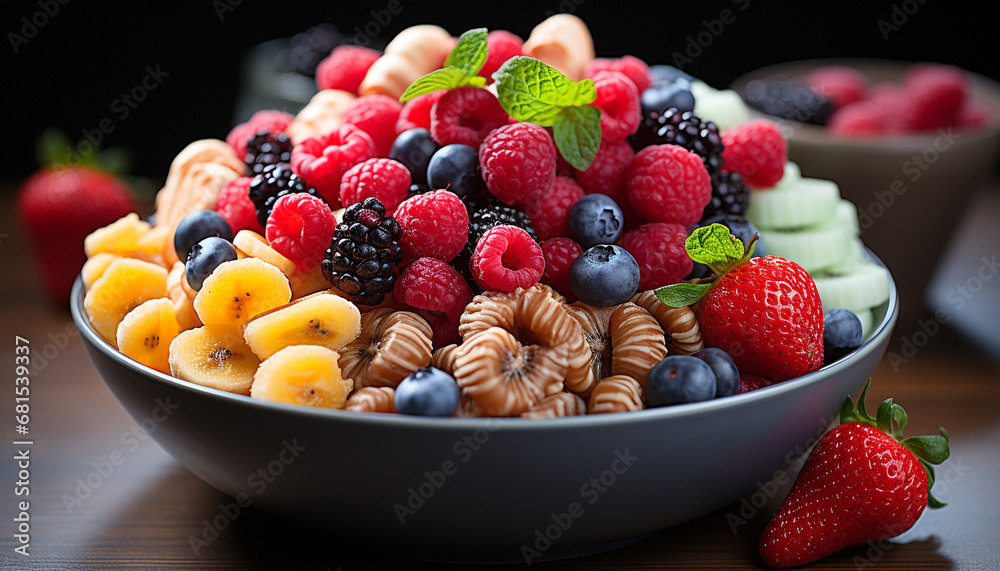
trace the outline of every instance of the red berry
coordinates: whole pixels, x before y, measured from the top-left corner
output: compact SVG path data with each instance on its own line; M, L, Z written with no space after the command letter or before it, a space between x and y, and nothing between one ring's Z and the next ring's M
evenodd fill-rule
M770 385L775 384L775 382L769 379L757 375L746 373L740 373L740 384L737 393L740 394L752 391Z
M645 291L682 281L692 270L693 262L685 248L685 242L689 234L683 225L671 223L648 223L624 234L617 243L631 254L639 264L640 276L639 289Z
M477 284L484 289L511 292L518 288L528 288L538 282L544 270L545 263L542 249L525 230L514 226L501 225L489 229L479 240L473 253L470 264L473 276Z
M380 94L374 94L360 97L351 102L344 112L342 119L344 124L353 124L368 134L374 142L377 156L384 157L388 155L396 135L395 126L401 110L401 105L395 98Z
M827 126L832 134L843 136L873 136L884 135L891 132L883 109L879 104L869 100L864 100L849 104L836 110L828 121Z
M531 224L540 242L557 236L569 236L568 220L570 211L577 201L586 196L582 188L571 178L564 176L557 176L549 189L535 194L524 201L523 206L523 212L530 218Z
M807 81L809 88L829 99L838 109L844 106L863 99L868 86L868 79L864 74L853 68L845 66L824 66L817 69L808 74Z
M433 106L447 91L442 90L419 96L408 101L403 104L398 118L396 123L395 130L397 135L407 130L414 128L419 128L430 129L431 121L431 110Z
M488 134L479 148L479 158L483 177L490 192L504 203L512 205L536 193L546 191L552 184L555 177L556 161L556 148L551 137L545 129L533 123L521 122L499 127Z
M511 32L500 30L495 30L487 33L487 60L478 75L486 78L488 84L493 83L492 74L498 70L506 61L513 57L522 55L523 40Z
M601 193L609 196L618 204L624 207L628 203L627 196L627 172L636 153L626 139L609 143L604 140L594 160L588 169L584 171L575 171L575 179L587 194Z
M338 89L357 95L359 87L370 67L381 55L378 51L360 46L348 45L342 45L333 49L331 53L318 64L315 75L318 89Z
M473 293L463 277L447 263L437 258L423 257L411 263L397 280L393 290L393 297L398 302L404 303L414 308L442 312L457 325L458 320L467 305L473 297Z
M299 271L309 271L320 264L333 238L336 219L329 207L322 199L305 193L294 193L280 197L275 203L274 209L268 219L265 236L273 249L287 258L295 262Z
M993 117L993 113L989 107L977 101L967 99L959 113L957 124L962 127L967 128L976 128L984 126L990 122Z
M929 64L915 67L905 79L903 87L905 100L903 108L904 118L907 127L912 130L928 130L955 125L966 97L967 79L963 71L952 66Z
M252 177L240 177L230 182L221 189L218 196L216 210L229 224L234 233L247 228L263 235L264 231L258 220L255 206L249 197L249 187Z
M597 98L591 105L601 109L601 120L602 140L612 142L622 140L637 131L641 118L639 92L632 81L624 73L613 71L604 71L596 74L594 81L597 94Z
M416 313L426 320L431 327L432 331L432 346L436 349L452 344L461 344L462 340L458 329L459 321L450 319L444 312L419 309L415 309Z
M265 129L272 133L283 132L295 117L286 112L275 110L261 110L254 113L248 121L236 125L226 137L226 141L236 152L236 157L244 157L246 153L246 147L249 140L261 130Z
M640 59L630 55L626 55L619 58L595 58L588 63L586 77L593 78L599 73L605 71L613 71L620 72L627 76L633 83L640 94L651 85L652 82L647 64Z
M461 199L451 191L437 190L408 198L401 203L394 213L394 217L402 229L403 234L399 241L405 259L414 259L424 257L438 258L446 262L450 261L460 252L467 242L469 229L469 218L467 209Z
M627 175L627 190L629 201L642 215L653 221L691 225L698 221L711 198L711 184L710 177L700 156L676 145L650 145L635 155Z
M411 176L409 170L402 164L394 160L386 158L372 158L358 164L347 171L342 178L340 189L341 204L346 207L372 197L378 199L384 206L388 215L392 215L401 202L406 199L411 182Z
M541 282L547 284L566 297L569 302L575 302L576 298L570 286L570 270L574 261L583 254L583 249L577 242L567 237L556 237L542 242L541 246L545 261L545 267Z
M772 187L782 178L788 154L787 142L782 135L777 125L765 119L758 119L743 123L722 131L724 169L739 173L749 186L760 188Z
M320 195L335 209L340 207L340 186L342 177L347 170L361 162L376 156L375 146L370 136L356 126L345 124L322 136L309 138L294 146L292 151L291 162L293 172L304 179L309 186L315 187Z
M430 128L433 138L442 146L450 144L463 144L477 148L486 136L496 128L509 123L510 119L494 95L485 89L473 87L461 87L446 92L431 108L431 124Z

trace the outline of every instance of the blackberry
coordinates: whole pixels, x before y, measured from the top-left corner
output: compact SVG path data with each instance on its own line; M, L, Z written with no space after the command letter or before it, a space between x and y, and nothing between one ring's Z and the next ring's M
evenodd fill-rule
M834 109L833 102L805 86L780 76L770 80L751 80L743 89L743 98L751 106L767 114L784 119L821 125L825 125Z
M321 60L327 56L336 47L342 43L343 39L338 29L329 23L324 23L312 27L305 31L295 35L288 41L288 45L277 53L275 59L275 64L280 71L314 77L316 68Z
M385 215L385 207L378 199L369 198L360 203L353 204L345 210L342 222L335 228L334 237L321 264L321 270L330 283L361 305L378 305L392 291L396 276L394 271L403 258L398 241L402 235L402 229L394 218Z
M721 154L724 149L718 127L711 121L704 120L689 111L680 111L674 106L661 113L653 112L645 116L632 140L633 146L637 151L650 145L661 144L672 144L680 146L699 155L702 159L710 175L718 173L724 161Z
M293 173L289 164L284 163L265 166L260 174L256 175L252 180L249 187L249 196L257 211L257 218L262 227L266 227L267 222L276 202L279 198L288 194L304 192L322 199L315 188L307 185L303 179Z
M712 179L712 193L710 201L704 210L702 221L720 215L734 215L743 216L749 204L750 196L749 190L742 178L738 173L725 170L720 170Z
M292 142L288 135L283 132L272 133L266 129L262 129L248 141L244 160L250 171L250 176L261 174L266 166L281 163L289 163L291 159Z
M469 214L469 237L466 245L451 262L453 266L466 280L475 293L481 293L482 289L473 278L470 265L471 257L480 238L491 228L502 225L516 226L525 230L534 241L538 242L537 236L530 224L530 220L525 213L494 198L490 195L467 199L465 203Z

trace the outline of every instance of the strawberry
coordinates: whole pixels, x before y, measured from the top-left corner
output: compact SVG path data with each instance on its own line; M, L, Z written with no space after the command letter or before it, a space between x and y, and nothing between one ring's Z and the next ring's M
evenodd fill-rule
M794 262L775 256L751 257L757 237L751 238L746 247L721 224L714 224L696 229L686 240L685 248L693 261L707 265L716 275L709 283L675 284L656 290L660 301L675 307L689 305L700 300L696 312L705 345L724 349L733 359L741 373L747 373L780 382L817 370L823 363L823 314L822 305L815 283L805 270Z
M948 432L940 427L940 435L903 438L902 432L907 422L905 410L890 398L881 403L874 419L865 411L865 398L870 384L870 380L859 397L857 410L849 396L841 409L840 424L821 438L806 461L790 493L766 528L759 544L759 553L764 563L776 567L798 566L812 562L850 546L892 538L910 529L927 507L936 508L945 506L929 493L934 481L934 465L942 462L950 456Z

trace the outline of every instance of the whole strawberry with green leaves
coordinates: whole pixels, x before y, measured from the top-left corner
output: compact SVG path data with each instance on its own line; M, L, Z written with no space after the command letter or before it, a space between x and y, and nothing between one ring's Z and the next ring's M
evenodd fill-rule
M881 403L874 418L866 412L865 400L870 383L870 379L859 398L857 409L849 396L842 407L839 425L821 438L806 461L793 488L763 533L759 546L759 553L764 563L776 567L798 566L812 562L850 546L888 539L904 533L914 525L926 507L939 508L945 505L930 494L934 481L934 466L943 462L950 456L948 432L942 427L939 435L904 438L903 433L908 417L904 409L890 398Z
M823 315L822 304L814 281L801 266L783 258L772 256L752 258L756 235L745 246L720 223L693 230L684 245L693 261L709 266L715 276L706 283L678 283L655 290L662 303L675 307L697 304L696 314L706 346L721 348L730 354L741 373L749 373L779 382L804 375L820 368L823 363Z

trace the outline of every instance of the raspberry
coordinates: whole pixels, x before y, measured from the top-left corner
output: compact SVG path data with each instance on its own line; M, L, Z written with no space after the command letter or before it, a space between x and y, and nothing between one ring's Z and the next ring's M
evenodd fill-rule
M956 124L966 95L967 79L963 71L952 66L927 64L914 66L905 79L903 87L904 100L903 115L906 127L912 130L928 130L950 126Z
M958 125L964 128L975 128L982 127L989 123L992 118L992 113L988 107L978 102L971 100L967 100L960 111L957 121Z
M433 138L442 146L450 144L463 144L477 148L486 136L497 127L508 124L511 120L494 95L485 89L473 87L461 87L446 92L431 108L431 124L430 128Z
M398 100L386 95L378 94L362 96L351 102L344 112L342 119L343 123L355 125L370 136L374 142L377 156L384 157L388 155L396 135L395 126L402 107Z
M571 178L563 176L557 176L549 190L535 194L524 202L524 211L529 218L539 240L546 240L556 237L569 235L568 219L570 211L577 201L585 196L583 189Z
M844 136L866 136L887 134L890 130L886 122L882 107L873 101L866 100L856 102L845 106L835 111L828 122L828 128L832 134Z
M426 320L431 327L432 331L432 346L436 349L453 344L459 345L463 342L458 329L459 323L450 319L446 314L438 311L433 311L417 309L416 313Z
M267 223L265 236L273 249L287 258L295 262L298 271L309 271L320 264L333 238L336 221L334 214L322 199L305 193L294 193L279 198L275 205Z
M865 98L868 81L865 75L853 68L845 66L825 66L816 69L807 76L807 82L810 89L830 100L836 109Z
M248 121L236 125L226 137L226 142L235 149L237 157L245 157L248 141L256 135L260 130L266 130L272 133L283 132L292 121L293 116L287 112L275 110L261 110L254 113Z
M342 178L340 189L341 203L346 207L363 201L367 198L377 198L384 206L387 214L391 216L400 203L407 198L411 181L411 176L408 169L399 162L386 158L372 158L358 164L347 171Z
M513 226L498 226L488 230L478 242L471 258L471 270L476 283L485 290L493 290L511 292L518 288L528 288L538 282L542 275L545 265L544 256L541 248L524 229Z
M617 244L627 250L636 260L639 266L640 274L639 290L645 291L682 281L692 270L693 262L685 248L685 242L689 234L683 225L672 223L647 223L623 235Z
M569 237L557 237L544 241L541 245L545 261L545 267L541 282L551 286L557 291L567 297L568 302L576 301L576 297L572 292L569 278L571 266L576 259L584 253L582 247Z
M693 224L699 220L711 197L711 180L700 156L676 145L650 145L635 155L627 175L627 190L629 201L644 217L653 221L678 223L684 225Z
M631 80L640 94L652 84L649 68L646 63L640 59L630 55L626 55L619 58L596 58L590 61L587 67L586 77L593 78L600 72L609 71L621 72Z
M410 100L403 104L395 126L396 135L413 128L419 128L430 129L431 121L431 110L433 106L447 91L442 90L419 96Z
M399 277L393 291L393 299L417 309L442 312L457 324L458 319L473 296L471 289L460 274L446 262L436 258L422 257L413 262Z
M782 178L788 154L787 143L776 124L764 119L757 119L726 129L722 132L724 169L739 173L750 187L765 188L773 186Z
M291 163L293 171L317 190L333 209L340 209L340 185L343 174L352 167L366 160L376 156L375 146L370 136L354 125L342 125L338 128L317 138L308 138L292 148Z
M318 64L316 71L316 82L318 89L338 89L357 95L359 87L370 67L381 55L378 51L360 46L348 45L340 45Z
M423 257L433 257L449 262L459 253L466 244L469 231L469 217L465 205L459 197L450 191L438 190L410 197L401 203L395 212L394 217L402 228L403 232L400 242L405 260Z
M611 143L603 141L594 161L586 171L575 171L575 179L587 194L599 193L607 195L623 207L627 202L626 182L628 169L635 155L633 148L625 139Z
M487 60L477 75L486 78L486 84L493 84L492 74L498 70L506 61L513 57L522 55L523 40L513 33L502 30L497 30L487 33Z
M479 160L486 185L492 194L506 204L515 204L536 193L545 191L551 186L555 176L556 162L556 148L551 137L545 129L532 123L522 122L502 126L489 133L479 148Z
M639 92L632 81L624 73L613 71L604 71L596 74L594 81L597 94L597 98L591 105L601 109L601 120L602 140L610 142L614 142L624 139L636 131L641 120L641 112L639 96Z
M238 230L248 229L263 234L264 230L258 221L256 208L249 196L249 188L252 177L240 177L226 184L219 192L216 210L229 224L235 234Z

